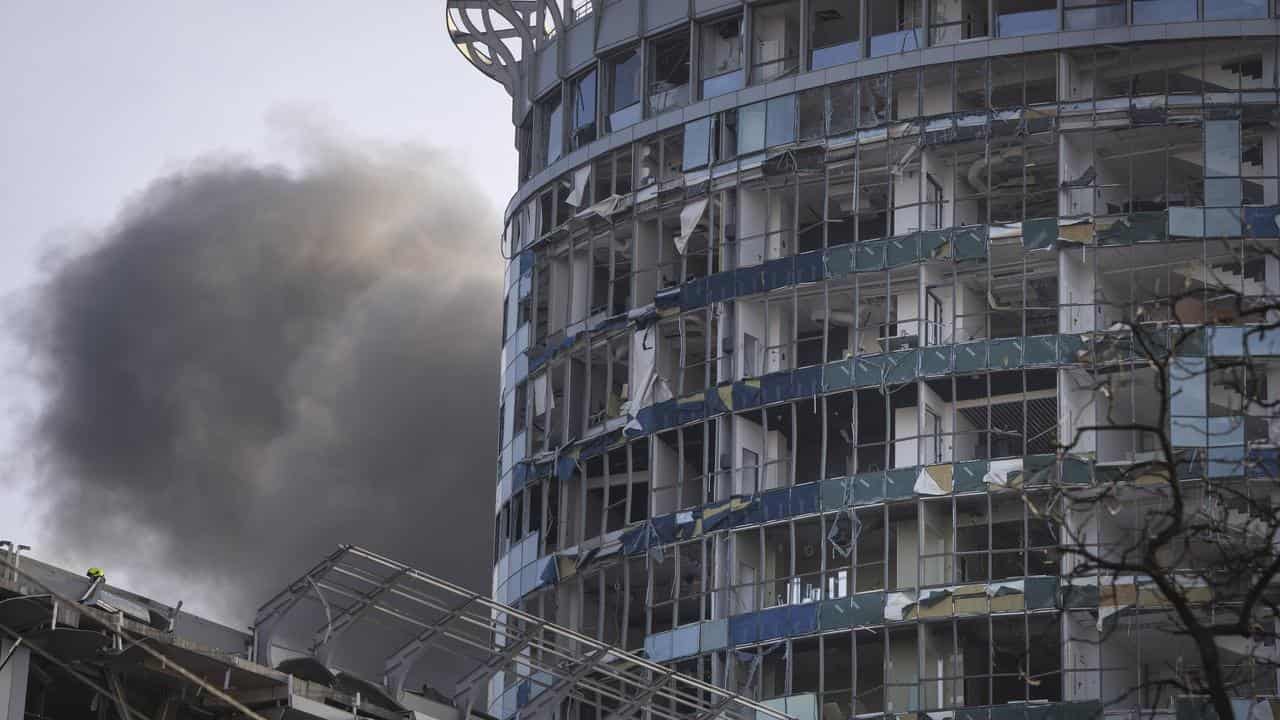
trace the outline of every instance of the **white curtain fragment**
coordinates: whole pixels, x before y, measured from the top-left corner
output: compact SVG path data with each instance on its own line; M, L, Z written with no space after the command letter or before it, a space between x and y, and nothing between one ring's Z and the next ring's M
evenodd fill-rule
M1001 487L1010 487L1009 477L1011 473L1022 471L1022 463L1021 459L1015 459L1009 460L992 461L989 466L989 469L983 479L986 484Z
M705 213L708 201L705 197L686 205L682 211L680 217L681 224L679 236L675 239L675 246L678 252L683 255L686 250L689 239Z
M579 209L582 203L586 188L591 172L591 164L589 163L577 169L574 173L572 189L566 200L567 204Z
M547 374L542 374L533 380L534 408L535 415L541 416L550 408L554 408L554 399L548 397L547 390Z
M623 206L624 201L624 197L617 195L612 195L597 202L588 208L589 211L604 219L608 219Z

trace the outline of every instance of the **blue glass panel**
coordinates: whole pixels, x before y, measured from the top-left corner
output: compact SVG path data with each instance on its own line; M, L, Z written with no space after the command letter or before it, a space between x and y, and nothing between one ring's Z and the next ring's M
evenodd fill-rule
M1245 338L1250 355L1257 357L1266 356L1280 356L1280 329L1257 326L1248 329Z
M1207 431L1207 418L1201 417L1173 417L1171 421L1171 432L1173 445L1177 447L1203 447L1207 445L1206 439Z
M660 662L670 659L674 648L674 640L672 631L668 631L646 637L645 642L645 652L649 659Z
M861 57L861 43L856 41L813 50L811 63L813 71L855 61Z
M873 57L919 49L924 46L924 34L923 29L911 29L870 37L869 53Z
M997 19L997 32L1000 37L1009 37L1057 31L1057 9L1052 9L1038 10L1001 14Z
M765 148L766 104L762 102L738 108L738 138L737 149L739 155L745 155L760 151Z
M728 629L729 625L727 619L721 619L702 623L700 635L700 651L705 652L722 649L728 645Z
M1122 4L1095 7L1066 9L1065 14L1065 25L1067 30L1088 29L1121 26L1125 24L1125 8Z
M1245 422L1243 416L1208 417L1208 445L1214 447L1242 445L1245 441Z
M1221 447L1211 448L1208 453L1208 477L1228 477L1243 476L1245 472L1245 452L1243 446L1235 446L1233 447Z
M672 652L672 657L679 658L697 655L699 651L700 635L700 626L696 623L677 628L673 633Z
M611 131L616 131L634 124L638 122L643 118L642 105L637 102L627 107L617 110L609 115L609 126Z
M1207 382L1206 361L1201 358L1191 358L1183 357L1175 360L1170 367L1170 414L1176 416L1205 416L1207 412Z
M794 142L796 134L795 123L795 95L789 95L772 99L767 102L766 147L771 147Z
M1191 207L1170 207L1169 212L1169 234L1173 236L1186 237L1204 237L1205 231L1203 209Z
M1204 210L1205 237L1232 237L1242 235L1242 215L1239 208L1208 208Z
M1240 122L1236 120L1205 121L1204 128L1205 162L1205 177L1237 177L1240 173Z
M1189 21L1195 20L1197 16L1196 0L1133 0L1134 24L1144 24Z
M1260 18L1267 17L1267 0L1207 0L1205 4L1205 20Z
M705 167L709 160L709 154L712 118L708 116L685 124L684 131L682 170L687 171Z
M1244 341L1246 328L1242 327L1222 326L1215 326L1207 329L1210 333L1209 341L1210 355L1224 357L1237 357L1244 354Z
M738 70L704 80L702 84L702 94L704 99L735 91L742 88L744 75L743 70Z

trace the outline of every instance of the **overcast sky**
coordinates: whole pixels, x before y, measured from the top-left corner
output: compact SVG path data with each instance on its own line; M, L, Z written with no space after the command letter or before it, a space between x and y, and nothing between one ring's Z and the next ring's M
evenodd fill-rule
M300 162L287 128L301 122L348 141L435 148L483 191L494 224L515 184L509 100L500 86L469 66L446 37L443 0L187 2L128 0L97 4L59 0L12 0L0 4L0 106L5 108L0 134L0 210L5 236L0 251L0 291L8 316L28 301L59 260L82 251L87 238L116 223L123 205L137 198L155 179L182 172L212 157L237 157L250 164ZM0 537L33 545L35 555L74 568L100 563L104 550L67 544L47 515L49 479L35 467L27 436L48 397L31 365L31 351L9 321L0 342L7 376L0 433L5 463L0 468ZM113 578L146 593L164 589L163 569L135 563ZM117 542L126 554L146 538L122 532L103 540ZM491 499L492 481L486 477L467 488ZM484 250L499 269L497 238ZM496 318L501 300L495 294L492 311ZM104 518L88 516L83 523L102 523ZM315 561L310 557L297 560L300 568ZM477 401L494 403L491 393Z

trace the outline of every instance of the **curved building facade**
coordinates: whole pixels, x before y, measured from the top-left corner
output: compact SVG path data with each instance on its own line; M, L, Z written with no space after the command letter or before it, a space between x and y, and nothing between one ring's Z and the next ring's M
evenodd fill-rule
M1142 618L1165 609L1136 576L1087 577L1071 570L1061 531L1037 509L1058 483L1090 483L1159 453L1153 434L1109 428L1163 424L1189 483L1232 483L1269 498L1279 429L1269 410L1280 392L1280 341L1250 332L1280 292L1280 162L1276 12L1268 0L618 0L449 0L449 31L464 55L512 94L521 183L505 214L506 273L493 591L496 598L809 720L906 713L1003 720L1040 713L1085 718L1103 698L1109 715L1173 708L1162 682L1194 686L1198 657L1179 640L1152 640ZM1141 528L1141 500L1079 517L1091 547L1104 554ZM505 675L490 684L490 713L508 719L542 690L536 678ZM1227 652L1241 696L1276 694L1276 672ZM1177 372L1145 362L1133 332L1181 339ZM601 709L562 704L563 717L603 717Z

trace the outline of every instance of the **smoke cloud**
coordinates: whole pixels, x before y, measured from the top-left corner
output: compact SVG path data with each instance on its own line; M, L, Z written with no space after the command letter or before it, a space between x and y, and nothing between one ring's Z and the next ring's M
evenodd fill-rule
M301 170L290 170L219 158L154 181L83 252L53 263L26 326L48 401L31 435L47 504L44 524L62 556L76 557L153 591L158 599L246 626L258 605L341 543L362 544L476 589L487 590L491 541L500 304L499 214L445 155L425 147L358 145L308 131Z

